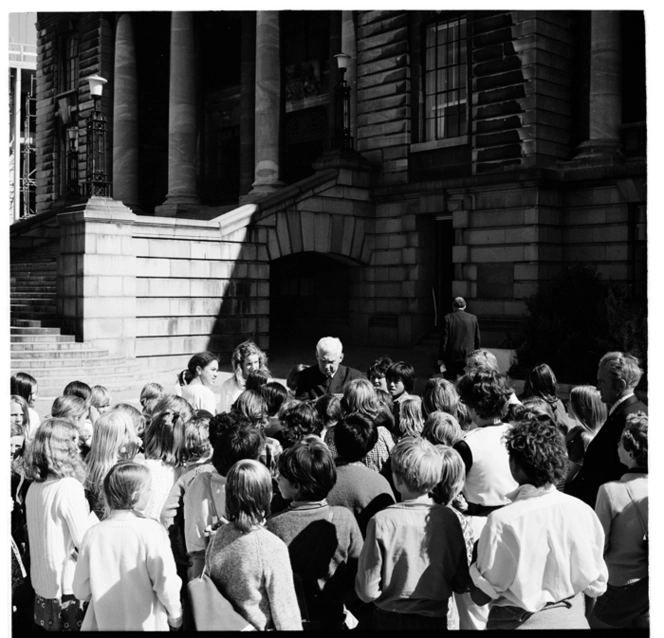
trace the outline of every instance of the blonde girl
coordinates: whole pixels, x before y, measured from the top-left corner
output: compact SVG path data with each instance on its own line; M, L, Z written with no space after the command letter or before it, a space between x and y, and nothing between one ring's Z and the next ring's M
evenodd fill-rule
M240 394L246 389L246 379L251 372L259 369L269 373L267 365L267 356L253 341L245 341L237 346L233 352L231 362L233 375L222 384L221 389L220 412L226 412L230 411L231 407Z
M43 629L51 631L69 631L79 629L83 616L84 604L74 596L72 586L78 550L87 529L99 520L90 510L84 491L85 468L79 454L77 427L67 420L58 418L48 418L40 425L28 450L26 468L29 476L33 481L26 494L26 516L30 554L30 579L35 592L35 623Z
M87 497L92 509L100 519L104 517L102 486L103 481L110 468L119 461L126 460L133 460L138 449L139 441L131 417L125 412L114 408L98 417L92 438L90 451L86 459L87 467L87 475L85 484Z
M145 466L131 462L120 462L109 469L103 481L103 494L108 515L106 519L89 530L84 536L72 588L79 599L90 601L81 629L91 631L168 631L170 626L175 629L182 625L182 607L180 601L181 581L177 574L168 536L162 525L156 521L143 518L140 513L149 497L151 479L149 470Z
M424 423L422 416L422 400L419 396L410 395L401 401L399 405L399 415L398 428L400 437L407 436L419 436L422 431Z

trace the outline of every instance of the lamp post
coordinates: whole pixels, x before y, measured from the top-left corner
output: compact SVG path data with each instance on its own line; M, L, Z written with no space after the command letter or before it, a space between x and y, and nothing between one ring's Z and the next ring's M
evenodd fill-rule
M86 142L87 146L86 177L86 193L87 197L99 196L104 197L109 197L110 186L106 174L106 135L107 127L106 120L101 112L100 105L103 87L107 80L96 75L85 78L90 84L90 94L93 100L93 110L86 122Z
M73 195L79 195L78 172L78 151L77 147L78 131L78 127L72 126L67 129L67 135L69 143L67 162L67 186L68 194Z
M351 135L350 118L350 87L345 79L345 74L351 56L345 53L340 53L333 56L336 58L339 72L339 81L335 89L335 96L336 106L335 111L337 120L335 128L335 139L333 143L333 148L353 150L353 139Z

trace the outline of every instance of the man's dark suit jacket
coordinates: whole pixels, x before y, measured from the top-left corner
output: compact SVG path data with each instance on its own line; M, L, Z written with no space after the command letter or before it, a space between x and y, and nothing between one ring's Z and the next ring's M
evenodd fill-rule
M480 332L477 317L460 309L446 315L443 320L439 354L439 359L444 361L447 370L455 373L461 373L465 365L466 358L471 352L480 348Z
M568 493L581 499L594 509L599 486L607 482L617 480L628 470L619 460L617 446L626 423L626 418L629 414L641 411L648 413L648 407L638 400L636 396L631 396L618 406L614 412L609 416L589 445L585 453L582 467L577 475L566 489Z
M361 378L365 378L361 372L352 368L340 365L332 379L330 380L322 373L317 365L314 365L301 371L299 375L296 395L298 399L314 399L327 394L332 394L341 393L344 385L349 381Z

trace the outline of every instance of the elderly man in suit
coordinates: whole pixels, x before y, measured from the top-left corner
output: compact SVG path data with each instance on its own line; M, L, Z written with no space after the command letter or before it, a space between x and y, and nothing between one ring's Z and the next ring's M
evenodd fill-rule
M316 354L318 365L304 369L299 373L296 393L296 397L300 399L314 399L327 394L341 394L344 386L348 381L365 377L362 373L352 368L341 365L344 356L342 342L336 337L325 337L320 339L316 347Z
M444 366L444 371L445 378L454 381L458 376L463 374L467 356L472 352L480 348L480 332L476 315L466 312L466 301L461 297L456 297L453 301L453 311L445 316L443 321L438 362L438 366Z
M602 357L599 363L597 377L597 387L600 393L602 402L606 404L608 409L608 417L588 446L581 469L575 478L567 487L567 492L579 498L594 508L600 485L610 481L619 480L625 471L625 466L621 464L618 454L618 443L626 423L627 415L640 411L647 414L648 408L635 396L634 391L640 380L643 372L636 357L629 353L609 352Z

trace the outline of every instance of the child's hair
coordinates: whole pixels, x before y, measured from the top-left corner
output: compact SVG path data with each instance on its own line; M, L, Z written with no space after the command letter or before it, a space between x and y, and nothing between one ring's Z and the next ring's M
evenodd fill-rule
M255 427L262 428L266 425L268 417L267 405L259 391L246 389L240 394L232 405L231 411L239 414L247 418Z
M55 399L52 405L51 412L51 417L70 420L72 423L76 423L79 419L88 414L89 406L83 398L75 395L63 395Z
M491 369L498 373L500 372L497 359L493 353L487 350L479 349L469 353L466 359L466 367L469 371L476 368L482 367Z
M28 406L27 400L23 397L17 394L12 394L10 398L10 408L12 402L17 403L21 407L22 417L22 422L20 431L16 432L13 430L14 426L12 426L11 436L25 436L28 430L30 422Z
M27 449L28 459L26 466L28 477L37 482L44 482L50 474L58 478L72 477L84 484L85 478L85 468L81 459L78 443L78 429L67 419L50 417L44 420L37 429L32 443Z
M555 402L557 389L557 381L555 375L550 367L545 363L541 363L528 371L525 381L522 398L535 397L539 397L550 403Z
M269 516L272 496L272 480L269 470L261 463L255 460L245 459L237 462L230 468L226 477L226 499L225 506L227 519L244 533L251 531L254 525L258 525Z
M628 414L626 418L626 425L621 436L621 440L624 448L627 452L632 452L638 468L647 468L648 464L648 417L644 412L639 412Z
M260 393L267 405L267 413L269 417L275 416L278 412L281 406L288 397L288 391L280 382L272 381L261 386Z
M152 413L153 418L161 414L166 413L174 419L178 416L184 423L193 417L193 409L190 403L182 397L175 394L164 394L158 401Z
M469 371L457 381L457 387L461 401L476 412L478 417L483 418L503 417L507 410L508 400L512 392L503 376L492 369L480 367Z
M297 364L296 366L292 367L288 373L286 381L288 390L289 390L294 394L297 390L298 380L300 372L308 367L307 365L303 364Z
M526 414L539 420L549 420L554 423L556 423L556 417L551 403L538 396L531 396L522 400L522 410L515 413L516 420L522 420Z
M90 403L91 395L91 390L90 386L83 382L79 381L73 381L66 385L63 391L63 395L67 396L71 395L79 397L83 399L89 407Z
M446 412L456 417L459 401L459 395L453 383L443 378L432 378L426 382L423 393L423 413L425 417L436 411Z
M440 456L441 462L441 477L439 483L434 489L434 497L437 502L443 505L448 505L456 498L463 488L465 481L466 470L465 465L461 456L455 449L446 445L439 444L435 446Z
M206 368L211 362L220 360L214 353L207 351L194 354L188 362L187 369L181 372L178 378L180 385L187 385L198 376L197 368L200 367L202 369Z
M223 412L215 415L210 419L208 428L210 444L214 448L221 433L230 428L235 427L237 420L242 420L248 428L251 424L245 417L241 417L236 413Z
M299 441L283 451L279 458L278 467L280 475L293 484L297 484L299 488L298 495L299 500L317 501L325 499L336 483L337 475L335 464L328 447L320 440L307 439Z
M98 409L102 408L109 407L111 402L111 396L107 388L100 385L96 385L91 388L91 405Z
M334 443L338 456L343 462L350 463L362 460L376 445L378 438L378 429L369 418L360 413L352 413L340 419L333 429Z
M236 422L234 425L222 430L215 441L214 449L211 461L219 475L225 476L233 465L240 460L245 459L257 460L265 447L265 438L262 432L257 428Z
M577 425L569 430L565 438L569 461L579 464L583 464L583 459L588 446L596 434L590 431L581 425ZM577 441L580 441L580 449Z
M103 480L103 491L105 504L107 511L114 510L131 510L145 491L150 489L151 481L151 474L148 468L141 464L129 461L124 461L111 466Z
M411 435L416 436L420 435L424 424L422 417L422 402L420 397L416 396L409 396L401 402L399 410L400 410L398 424L399 436L407 436Z
M378 399L376 389L369 380L360 378L352 380L346 383L343 388L343 394L341 400L341 406L344 413L349 414L353 412L360 412L366 415L373 420L379 412L382 407Z
M86 459L87 467L86 488L95 494L100 488L104 478L112 466L121 460L132 461L138 449L138 437L131 417L123 410L113 409L100 415L96 420L90 445L90 451Z
M17 372L16 374L11 376L11 387L10 392L14 395L18 395L24 398L30 407L34 402L34 395L38 385L36 379L27 373L21 372Z
M568 456L564 438L557 426L549 421L540 421L536 418L528 417L526 419L514 424L504 435L503 440L510 458L525 474L529 483L537 488L549 483L555 484L566 476L568 465Z
M390 456L393 474L412 492L420 494L425 494L429 492L440 482L441 470L440 456L433 444L423 438L409 436L401 439L394 447Z
M147 427L144 434L145 459L158 459L169 465L178 466L183 465L184 439L184 424L192 417L191 408L185 411L185 415L175 410L163 410L158 412Z
M302 402L298 402L288 409L279 417L283 427L281 431L282 442L286 446L292 445L303 437L309 434L320 434L322 427L314 407L308 403Z
M318 398L315 402L314 406L320 422L323 427L329 427L334 425L341 419L343 414L339 398L332 395L327 394Z
M386 356L382 356L375 360L373 364L369 368L367 372L367 377L370 381L374 378L384 378L388 369L393 363L391 359Z
M146 425L146 420L143 414L133 405L126 403L121 403L114 405L112 409L124 412L126 414L131 418L136 434L139 438L143 437Z
M148 383L142 388L139 399L141 405L144 407L146 402L152 400L158 399L162 397L165 393L163 386L158 383L152 382Z
M212 448L209 437L209 418L194 417L185 423L184 428L184 443L182 456L183 462L195 462L210 456L212 452Z
M403 383L405 392L412 393L415 381L415 371L413 366L402 361L391 364L386 373L385 377L388 382L393 381L400 381Z
M464 437L463 432L456 418L447 412L439 411L433 411L426 419L421 435L435 445L440 444L452 447Z
M469 413L467 406L463 403L460 400L457 407L456 416L457 420L462 431L467 431L471 428L472 424L472 419Z
M245 384L245 390L253 390L260 393L262 387L273 379L270 374L264 370L258 369L250 372L247 376Z
M602 425L607 420L607 410L606 405L602 403L600 393L595 386L585 385L580 385L572 388L569 395L569 403L568 403L570 415L580 423L583 427L592 432L596 433Z

